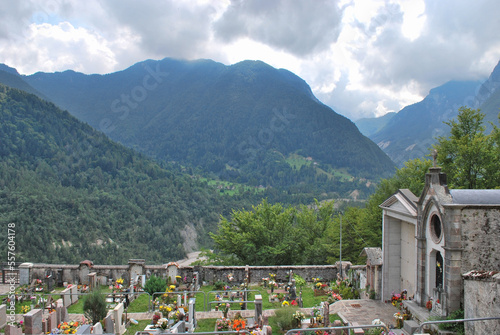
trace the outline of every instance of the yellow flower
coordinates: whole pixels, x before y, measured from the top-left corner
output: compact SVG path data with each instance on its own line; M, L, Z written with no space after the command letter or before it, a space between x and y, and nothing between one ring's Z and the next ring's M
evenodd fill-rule
M282 302L282 306L289 306L290 305L288 301L285 300Z

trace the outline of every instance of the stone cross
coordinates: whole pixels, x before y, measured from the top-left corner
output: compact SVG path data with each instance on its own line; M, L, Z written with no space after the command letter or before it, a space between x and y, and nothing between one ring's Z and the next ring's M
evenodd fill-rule
M433 162L433 167L436 167L437 166L437 162L436 159L437 161L438 152L435 148L432 152Z

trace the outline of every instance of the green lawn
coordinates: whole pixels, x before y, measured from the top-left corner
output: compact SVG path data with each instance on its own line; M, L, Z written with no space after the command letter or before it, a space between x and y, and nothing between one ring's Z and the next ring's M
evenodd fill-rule
M139 331L143 331L146 327L147 325L151 323L151 320L140 320L137 325L131 323L130 327L128 328L124 334L125 335L135 335L135 333Z
M131 302L127 310L129 313L146 312L148 311L149 307L149 302L150 302L148 294L140 294L135 300Z
M197 321L197 327L195 330L195 332L210 332L214 331L215 327L215 324L217 319L202 319Z

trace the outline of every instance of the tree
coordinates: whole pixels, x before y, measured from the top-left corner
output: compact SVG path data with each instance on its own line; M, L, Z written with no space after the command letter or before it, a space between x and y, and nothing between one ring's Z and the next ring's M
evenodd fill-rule
M93 322L91 324L95 324L100 321L106 317L107 311L105 298L103 294L98 290L94 290L93 292L88 295L85 299L83 307L85 317Z
M227 259L232 256L236 262L232 264L267 265L314 264L324 264L328 256L323 252L324 232L332 224L333 202L321 204L317 200L314 207L301 206L297 208L291 206L285 207L279 203L272 205L265 199L261 204L253 207L251 211L233 211L230 220L222 217L216 234L211 234L220 255L219 259Z
M296 247L296 239L295 241L297 227L294 223L297 210L290 206L286 208L279 204L270 205L267 200L263 200L261 204L252 207L253 211L248 211L242 210L238 211L234 210L231 215L231 221L223 217L219 223L217 234L211 233L211 236L219 250L226 255L234 255L240 262L240 264L255 265L281 265L294 264L296 257L300 254Z
M495 137L484 133L485 129L483 121L485 115L478 110L471 109L466 107L460 107L457 119L445 122L450 128L450 136L446 137L442 136L438 138L438 143L432 147L438 152L437 160L443 170L447 175L448 181L448 185L453 188L466 188L470 189L483 188L493 188L498 185L498 181L495 177L498 169L498 148L494 141Z

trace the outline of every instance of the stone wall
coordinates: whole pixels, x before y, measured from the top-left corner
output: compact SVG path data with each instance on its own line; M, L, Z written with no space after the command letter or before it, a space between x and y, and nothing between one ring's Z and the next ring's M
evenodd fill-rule
M462 274L471 270L488 271L495 269L500 269L500 255L497 250L500 250L500 206L493 206L489 209L469 207L463 208L461 212L462 246Z
M147 279L153 274L160 277L167 277L167 265L146 265L143 260L131 260L128 265L95 265L83 262L79 265L45 264L39 264L25 263L21 265L25 271L22 284L29 284L35 279L44 279L48 271L59 275L59 281L75 284L89 284L88 273L96 273L98 283L103 285L123 277L126 285L138 275L145 275ZM339 271L338 265L301 265L297 266L193 266L179 267L177 273L188 282L192 282L194 273L198 273L198 283L204 282L213 283L217 281L227 281L228 275L231 274L234 282L242 283L248 274L249 283L256 283L261 282L263 278L269 277L269 273L276 273L278 281L283 282L288 281L289 271L302 277L307 281L312 281L312 278L319 277L327 281L335 280ZM351 264L348 262L343 262L344 269Z
M500 301L500 274L493 272L472 271L464 275L464 318L496 317L500 316L500 304L497 302ZM487 320L489 321L465 322L465 334L496 334L500 328L500 320Z

